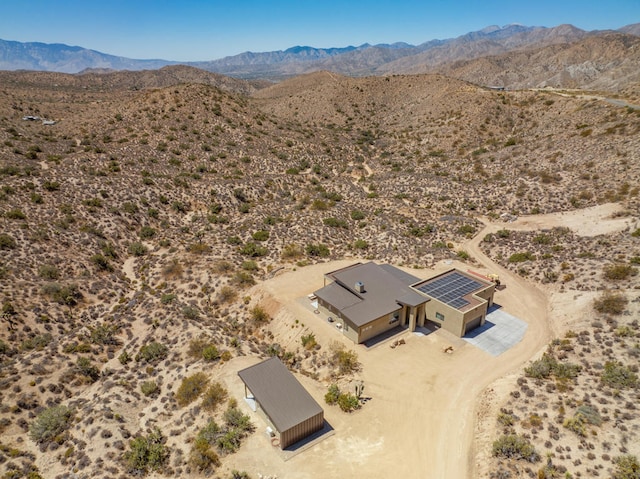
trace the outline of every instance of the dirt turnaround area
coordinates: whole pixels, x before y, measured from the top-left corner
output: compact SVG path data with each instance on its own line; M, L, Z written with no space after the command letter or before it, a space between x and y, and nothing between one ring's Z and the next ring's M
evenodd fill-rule
M286 461L270 446L264 434L254 434L239 453L230 459L228 466L286 478L346 477L461 478L487 475L485 463L489 459L491 442L495 437L495 414L508 392L506 377L522 368L526 362L540 354L551 339L574 320L579 311L574 304L500 267L484 255L478 245L486 233L506 227L502 221L489 224L463 246L475 260L475 270L498 272L506 288L496 292L495 301L508 312L527 322L528 326L524 340L497 358L441 330L422 336L405 331L401 336L407 344L390 349L390 342L383 342L369 349L360 345L355 347L363 369L360 377L365 383L365 397L370 398L361 410L349 415L324 404L325 385L305 377L299 378L319 403L324 405L326 419L335 431L333 435ZM323 346L334 340L353 346L322 318L305 308L300 298L322 285L322 274L351 263L352 259L310 266L281 275L260 285L261 293L281 305L273 321L296 318L312 331ZM614 204L569 213L521 218L508 224L508 228L525 230L567 226L579 234L594 234L593 225L597 225L600 232L612 232L627 227L625 222L610 216L618 210ZM442 270L455 266L466 269L469 265L443 260L435 269ZM411 274L426 277L434 272L411 268ZM255 361L239 358L238 368ZM267 426L256 416L258 432ZM562 318L563 324L554 324L554 318ZM449 347L453 348L452 354L444 351Z

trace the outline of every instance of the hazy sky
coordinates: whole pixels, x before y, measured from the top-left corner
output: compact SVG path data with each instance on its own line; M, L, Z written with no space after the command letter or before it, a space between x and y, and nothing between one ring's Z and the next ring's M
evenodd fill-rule
M210 0L0 0L0 39L25 42L32 41L76 45L111 54L133 58L158 58L181 61L210 60L249 51L259 52L286 49L292 46L337 47L367 43L390 43L400 41L417 44L430 40L451 38L492 25L518 23L530 26L552 26L569 23L586 30L603 29L616 29L628 24L640 22L640 0L538 0L534 1L502 0L425 0L421 1L337 0L231 0L226 2Z

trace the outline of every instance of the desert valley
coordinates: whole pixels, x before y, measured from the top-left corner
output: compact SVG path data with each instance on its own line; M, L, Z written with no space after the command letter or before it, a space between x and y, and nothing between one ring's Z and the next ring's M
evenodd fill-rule
M403 477L407 478L640 477L640 83L633 67L565 74L542 75L563 59L560 43L543 51L449 63L438 71L351 77L324 69L275 82L237 79L181 65L141 71L67 73L0 71L0 424L0 469L3 478L219 477L232 478ZM352 343L307 297L324 286L324 274L368 260L393 266L422 280L455 267L501 278L493 301L525 326L523 337L496 355L433 325L417 333L403 329L370 345ZM323 409L329 431L310 443L290 450L274 447L266 433L267 419L248 405L238 371L277 356ZM612 66L621 57L638 59L640 36L618 33L584 40L572 51L598 51ZM513 78L514 88L494 87L495 78ZM513 76L495 74L496 65L511 65Z

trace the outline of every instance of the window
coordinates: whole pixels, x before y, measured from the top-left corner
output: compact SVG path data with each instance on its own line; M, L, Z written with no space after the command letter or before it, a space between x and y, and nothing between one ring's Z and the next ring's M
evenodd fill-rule
M445 319L444 315L438 312L435 313L436 319L437 319L441 321L444 321Z
M399 321L400 312L393 312L389 320L389 324L392 324Z

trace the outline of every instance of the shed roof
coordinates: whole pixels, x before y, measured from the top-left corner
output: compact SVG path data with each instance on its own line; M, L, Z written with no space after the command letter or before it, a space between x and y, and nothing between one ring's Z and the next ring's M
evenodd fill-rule
M327 274L334 282L315 292L317 297L332 305L356 326L362 326L376 319L400 309L400 303L414 306L427 302L429 298L421 295L413 290L408 286L421 280L390 265L379 265L373 262L355 264ZM363 283L365 292L356 291L355 283Z
M238 375L253 394L255 398L278 431L283 432L324 411L320 406L277 357L273 357L255 365L239 371Z

